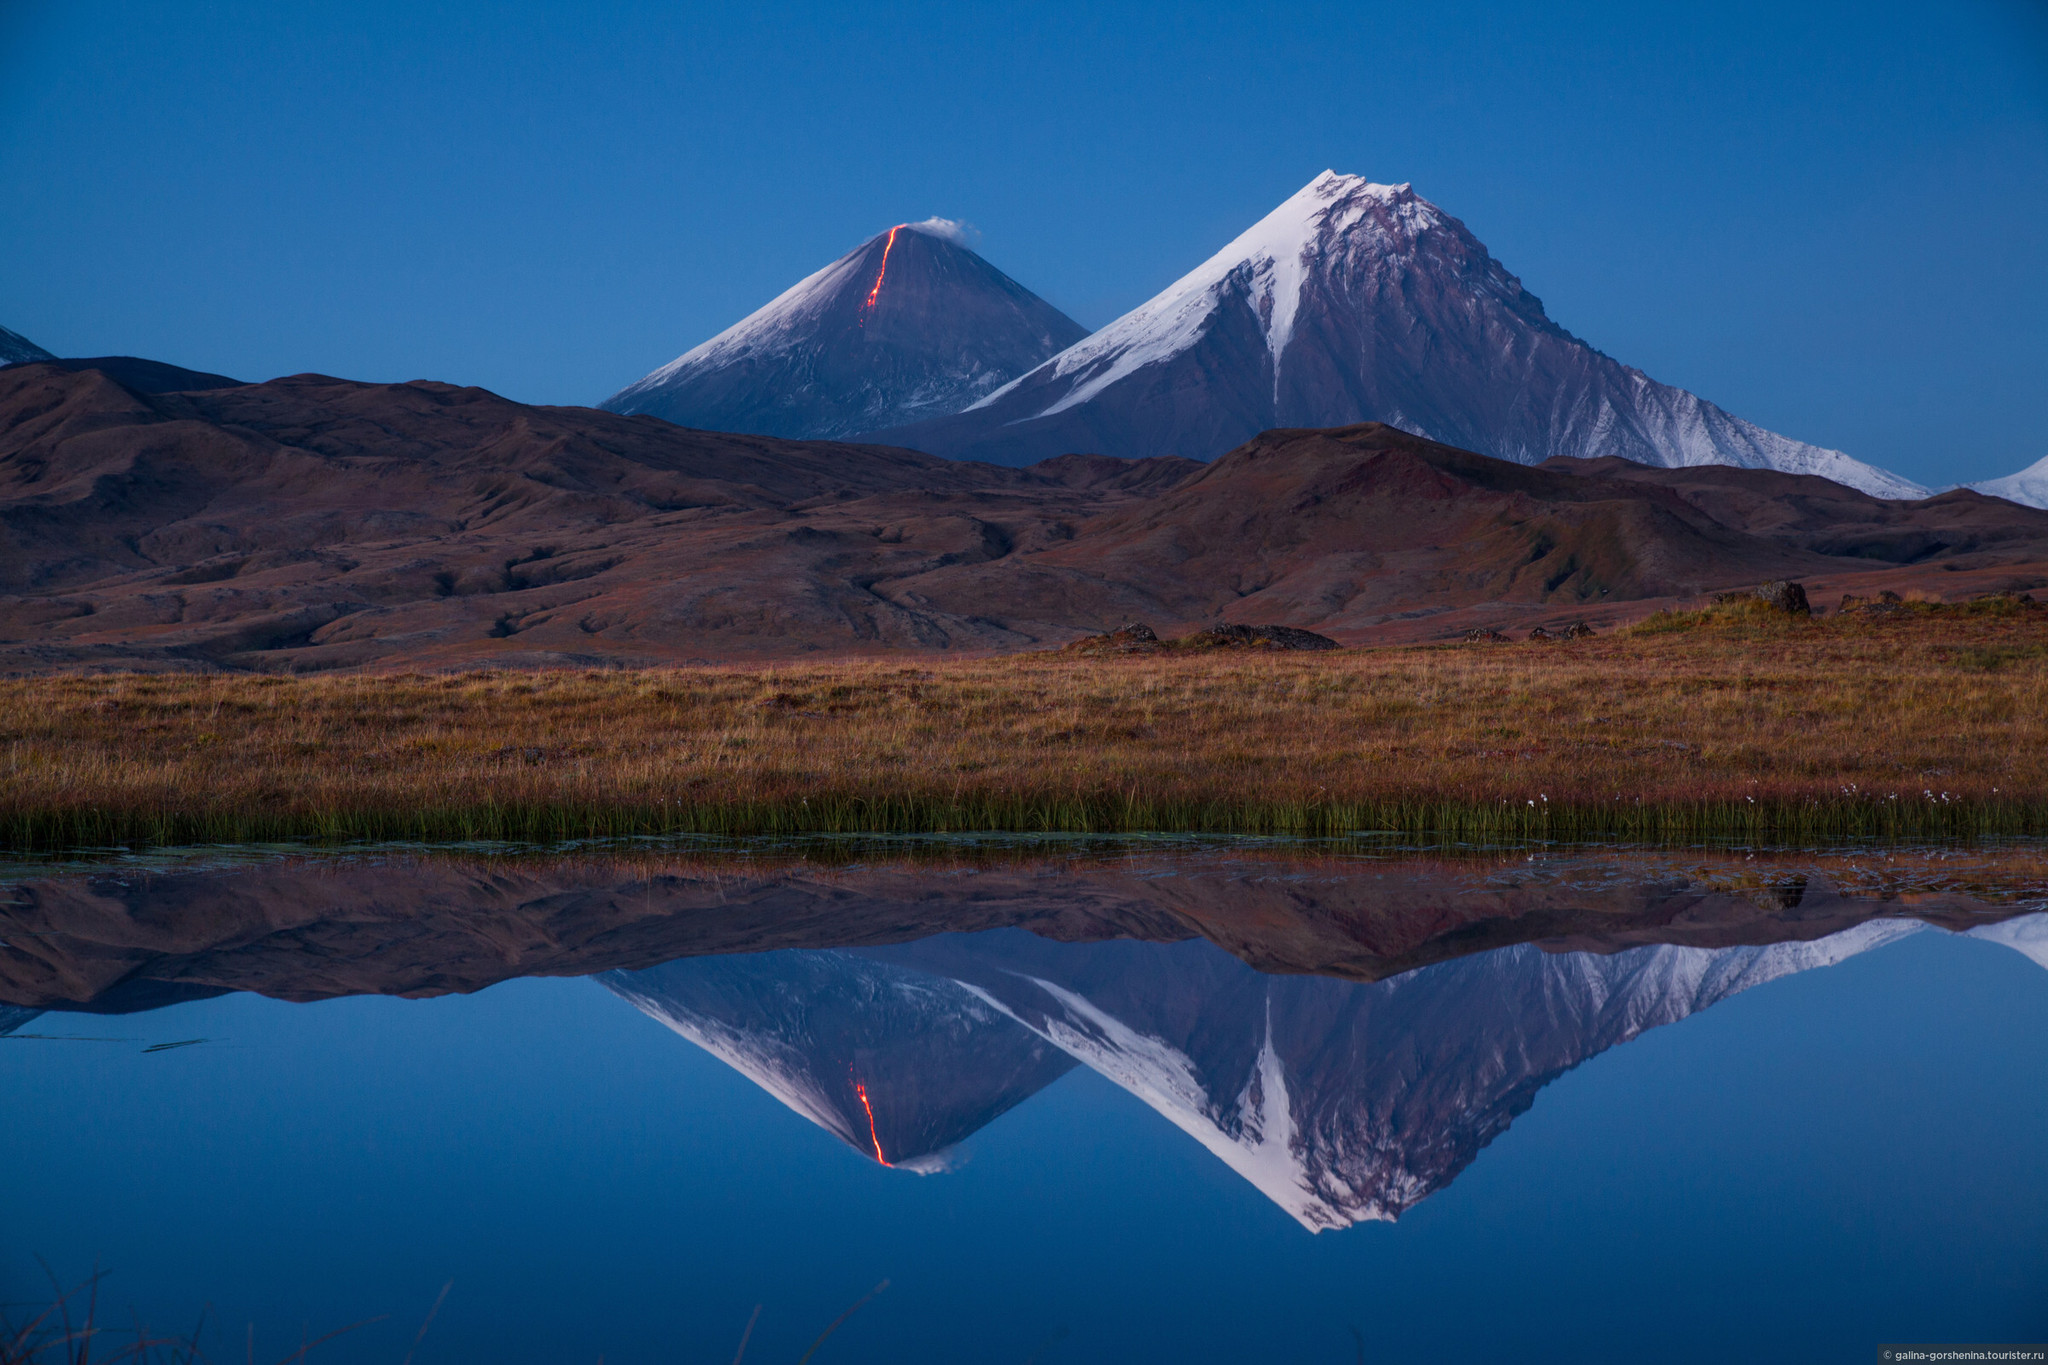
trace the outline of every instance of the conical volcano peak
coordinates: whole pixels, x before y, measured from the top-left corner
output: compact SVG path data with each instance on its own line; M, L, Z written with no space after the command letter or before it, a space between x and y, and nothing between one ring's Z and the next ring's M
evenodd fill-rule
M1686 391L1660 384L1571 335L1463 223L1403 183L1388 185L1326 169L1204 262L1146 302L958 415L872 436L946 456L1018 465L1072 451L1211 459L1271 428L1344 427L1375 420L1436 441L1529 465L1555 457L1616 457L1663 467L1723 464L1827 477L1881 497L1919 499L1928 490L1846 456L1761 429Z
M687 426L797 438L831 438L956 412L1083 336L1084 329L1001 272L965 244L966 230L953 220L935 218L892 225L742 320L618 393L601 405L614 412L647 413Z

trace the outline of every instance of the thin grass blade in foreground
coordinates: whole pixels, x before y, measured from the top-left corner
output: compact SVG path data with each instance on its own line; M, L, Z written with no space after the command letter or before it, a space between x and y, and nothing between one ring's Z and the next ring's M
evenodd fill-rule
M860 1309L890 1286L890 1280L884 1279L847 1309L821 1332L799 1360L798 1365L806 1365L828 1338Z
M732 1365L741 1365L753 1332L765 1305L756 1304L741 1337Z

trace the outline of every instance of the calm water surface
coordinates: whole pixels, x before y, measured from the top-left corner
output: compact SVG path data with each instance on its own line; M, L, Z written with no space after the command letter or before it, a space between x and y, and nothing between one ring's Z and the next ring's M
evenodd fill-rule
M15 866L0 875L0 1301L23 1305L100 1268L102 1304L201 1339L215 1358L282 1359L303 1339L370 1318L308 1359L400 1362L445 1287L415 1361L731 1361L759 1304L746 1361L795 1362L835 1317L887 1280L817 1351L816 1362L1872 1360L1879 1342L2048 1338L2048 862L2037 849L1764 855L1574 850L1417 855L1332 847L1162 844L831 850L666 849L185 857Z

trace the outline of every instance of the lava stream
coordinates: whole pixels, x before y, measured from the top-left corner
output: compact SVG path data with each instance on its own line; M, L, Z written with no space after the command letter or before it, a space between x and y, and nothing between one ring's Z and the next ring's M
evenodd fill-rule
M864 1084L856 1082L856 1091L866 1114L876 1160L885 1167L892 1166L885 1157L880 1143L872 1109Z
M880 269L873 285L863 304L864 310L872 310L876 304L886 274L889 257L900 226L890 228L886 243Z

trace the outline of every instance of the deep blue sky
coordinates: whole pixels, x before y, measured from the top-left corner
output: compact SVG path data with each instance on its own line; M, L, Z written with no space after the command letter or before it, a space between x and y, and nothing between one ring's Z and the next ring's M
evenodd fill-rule
M1325 166L1414 185L1470 225L1566 326L1606 351L1771 427L1937 483L2005 473L2048 453L2048 18L2038 0L1678 6L1528 4L922 5L138 4L0 0L0 322L63 354L136 353L255 379L310 369L365 379L442 378L543 402L592 402L704 338L887 224L937 214L972 221L990 260L1093 327L1179 276Z

